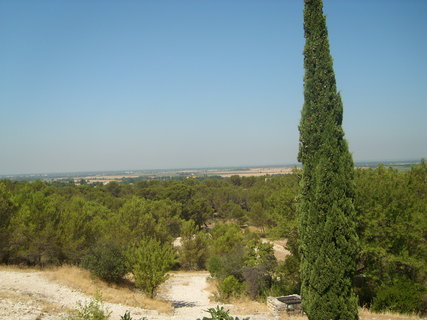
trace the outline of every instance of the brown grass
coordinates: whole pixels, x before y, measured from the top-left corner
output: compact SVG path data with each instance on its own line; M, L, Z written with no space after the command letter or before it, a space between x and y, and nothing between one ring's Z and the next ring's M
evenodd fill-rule
M40 268L24 266L25 265L4 265L0 264L0 271L19 272L26 272L24 273L32 272L38 272L43 270Z
M387 312L381 313L374 313L364 308L360 308L359 311L359 319L362 320L418 320L421 318L415 315L406 315ZM307 320L308 318L304 315L288 315L284 313L280 315L280 320Z
M247 297L240 297L229 300L232 306L229 307L231 313L238 314L257 314L261 313L270 312L266 304L251 300ZM217 280L212 278L208 278L207 284L208 284L205 290L211 293L210 298L210 302L218 302L218 297L219 297L217 284Z
M172 312L173 308L170 303L163 300L155 299L151 299L145 296L135 288L132 282L128 280L128 281L122 284L110 284L92 277L89 271L73 266L62 266L45 272L42 274L51 281L62 284L82 292L90 296L96 296L97 294L101 294L103 301L120 304L152 310L156 310L162 313L170 314Z
M261 302L251 300L247 297L243 297L241 298L237 298L230 301L233 306L230 307L230 312L236 314L253 314L253 315L261 313L265 313L270 311L265 303L259 303Z
M285 313L284 313L282 314L281 314L279 319L282 320L308 320L308 318L304 315L289 315Z
M359 314L360 320L416 320L420 319L420 317L415 315L406 315L387 312L379 313L374 313L365 308L361 308L360 310L359 308Z

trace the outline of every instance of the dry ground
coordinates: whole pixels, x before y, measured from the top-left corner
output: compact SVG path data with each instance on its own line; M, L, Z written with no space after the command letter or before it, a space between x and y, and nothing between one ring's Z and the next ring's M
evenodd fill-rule
M14 267L0 267L0 320L61 320L78 302L87 303L96 293L101 293L103 298L105 307L112 312L111 320L118 320L126 311L130 311L134 318L146 317L151 320L194 320L206 315L205 310L219 304L211 299L215 286L208 281L210 275L206 272L173 272L167 282L159 289L159 299L149 299L133 288L131 283L120 286L110 286L101 281L92 279L87 271L68 266L43 271L35 269L21 269ZM277 317L268 312L264 304L247 300L238 300L223 306L233 314L241 317L250 316L251 320L308 320L303 316L290 316L284 315ZM361 309L359 314L361 320L416 320L420 317L387 313L377 314Z

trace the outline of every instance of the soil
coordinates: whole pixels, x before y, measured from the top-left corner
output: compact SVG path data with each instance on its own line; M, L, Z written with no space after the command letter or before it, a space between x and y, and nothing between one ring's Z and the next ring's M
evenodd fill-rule
M50 281L40 272L34 272L0 271L0 320L64 320L69 310L76 308L78 302L86 305L92 298L78 291ZM174 307L174 311L172 315L161 314L154 310L149 310L127 306L122 304L104 303L104 307L111 312L111 320L119 320L121 315L129 311L134 319L146 317L150 320L195 320L207 315L206 310L218 304L210 301L211 292L207 292L209 272L178 272L171 273L170 277L159 289L159 297L170 301ZM257 314L247 315L236 315L241 318L249 316L253 320L271 320L275 318L268 312L262 312ZM225 309L231 309L233 305L225 305Z

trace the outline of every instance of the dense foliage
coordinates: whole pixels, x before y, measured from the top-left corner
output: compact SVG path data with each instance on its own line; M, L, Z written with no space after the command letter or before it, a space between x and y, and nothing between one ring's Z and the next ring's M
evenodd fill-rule
M345 319L358 319L357 298L353 290L353 278L356 268L355 262L358 249L358 240L355 221L353 177L353 163L342 128L343 108L341 98L337 91L332 59L330 54L326 20L323 14L323 0L305 0L304 13L304 29L305 33L304 64L305 69L304 86L304 102L300 127L300 139L299 160L303 166L301 186L300 225L301 291L303 307L309 318L314 320Z
M0 181L0 262L32 265L65 264L85 265L92 255L106 260L98 266L113 271L113 279L123 272L122 257L127 260L129 249L147 239L155 239L160 243L169 245L177 236L181 236L182 246L173 253L182 269L209 269L223 285L225 296L244 294L257 298L267 295L278 295L298 293L300 288L297 219L297 197L299 189L299 172L291 175L270 177L168 181L143 181L132 184L111 183L106 185L77 185L73 183ZM370 306L377 310L414 311L425 310L427 271L427 164L423 162L405 173L382 167L375 169L358 169L355 173L355 202L357 226L362 251L358 259L355 286L361 305ZM283 262L278 262L271 256L271 246L260 241L259 234L273 238L287 238L287 247L292 254ZM192 204L191 198L210 204L208 210L201 209L202 222L198 223L184 214ZM254 207L259 209L266 218L253 232L247 230ZM234 218L227 209L230 203L242 212ZM232 280L222 281L232 275L237 281ZM230 260L223 257L233 256ZM130 264L126 261L127 271Z

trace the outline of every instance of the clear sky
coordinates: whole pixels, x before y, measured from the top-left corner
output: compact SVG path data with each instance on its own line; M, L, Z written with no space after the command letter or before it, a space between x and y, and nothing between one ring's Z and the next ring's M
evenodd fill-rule
M298 126L303 100L303 0L43 0L39 1L0 0L0 174L139 169L270 165L296 163L298 144ZM336 76L344 104L344 128L355 161L376 160L420 159L427 156L427 0L324 0Z

